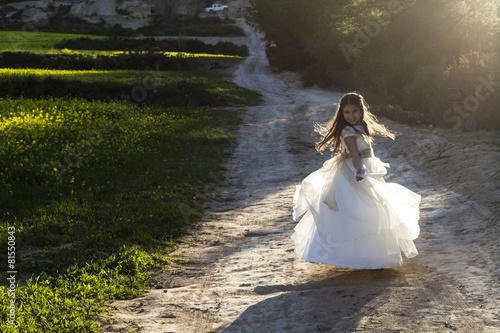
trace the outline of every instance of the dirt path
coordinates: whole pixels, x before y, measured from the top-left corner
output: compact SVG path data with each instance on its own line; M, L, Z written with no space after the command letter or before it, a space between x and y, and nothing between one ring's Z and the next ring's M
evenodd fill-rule
M238 137L238 144L227 167L229 176L220 186L216 197L210 203L200 229L193 232L176 252L183 258L193 260L194 264L172 268L155 276L156 288L138 299L115 302L114 325L102 328L106 332L131 331L154 332L379 332L500 332L498 269L498 229L492 229L498 218L478 203L442 185L429 175L429 170L415 169L403 153L395 153L398 142L378 141L375 150L378 157L392 165L387 180L402 184L422 195L421 216L421 237L415 242L421 254L410 260L406 259L402 267L380 271L357 271L301 261L295 254L290 236L295 225L291 218L292 200L295 187L306 175L319 167L329 157L318 155L314 150L313 122L327 120L333 115L334 103L343 94L310 89L301 89L291 75L279 77L270 73L260 35L241 21L249 36L250 57L234 72L234 81L239 85L262 92L265 104L247 109ZM400 132L423 133L424 130L385 121ZM411 140L403 140L407 150L412 150Z

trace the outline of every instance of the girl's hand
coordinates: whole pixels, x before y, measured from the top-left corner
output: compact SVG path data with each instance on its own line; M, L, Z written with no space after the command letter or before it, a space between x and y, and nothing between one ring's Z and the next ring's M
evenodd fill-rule
M359 181L360 181L366 177L366 169L364 165L362 165L362 167L358 169L357 168L356 176L356 180Z

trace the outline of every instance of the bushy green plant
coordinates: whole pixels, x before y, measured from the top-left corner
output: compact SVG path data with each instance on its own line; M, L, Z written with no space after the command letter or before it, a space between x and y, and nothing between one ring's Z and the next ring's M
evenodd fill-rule
M154 48L160 51L179 51L191 53L199 53L218 54L244 56L248 56L248 47L245 45L238 46L231 42L219 42L216 44L207 44L197 39L183 39L183 38L168 40L156 40L153 38L137 39L110 38L101 40L89 38L78 38L74 39L65 39L58 42L54 47L59 49L86 50L102 50L125 51L129 50L138 51L147 51Z
M48 2L46 6L44 7L44 11L47 12L53 12L57 10L57 8L54 3L54 2L50 1L52 2Z
M459 56L445 69L437 91L433 96L435 101L431 110L436 116L436 121L442 123L460 128L469 129L483 128L484 129L493 129L498 128L498 101L500 97L500 92L495 82L497 58L494 54L487 54L476 51L472 51Z
M177 70L182 71L205 70L209 69L213 62L230 61L238 61L242 58L235 56L231 56L202 54L200 55L194 54L176 53L172 54L157 52L138 52L122 53L115 55L67 54L53 54L22 52L4 52L0 54L0 68L33 68L54 69L77 70L148 70L154 65L157 70Z

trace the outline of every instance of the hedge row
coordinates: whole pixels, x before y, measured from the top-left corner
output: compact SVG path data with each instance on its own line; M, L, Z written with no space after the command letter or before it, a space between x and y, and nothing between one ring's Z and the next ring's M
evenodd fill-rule
M45 78L41 79L34 76L24 76L8 80L4 79L0 80L0 97L26 97L31 98L54 97L58 98L65 97L72 97L103 101L124 100L136 104L141 104L167 106L188 106L192 107L205 106L223 106L228 105L228 101L218 96L213 95L201 86L183 81L170 85L165 85L158 87L153 91L135 91L134 87L126 84L111 84L108 82L84 82L77 80L68 80L56 78Z
M102 55L97 56L80 54L49 54L25 52L4 52L0 54L0 68L31 68L52 69L75 70L145 70L149 69L162 70L183 71L206 70L219 65L218 61L196 58L190 58L181 56L167 57L160 53L126 53L114 56Z
M87 38L83 37L74 39L65 39L55 44L55 48L59 49L84 50L103 50L124 51L128 50L141 51L147 51L154 49L163 51L197 53L220 54L228 55L247 56L249 53L247 45L242 45L238 46L231 42L219 42L214 45L205 43L197 39L187 39L155 40L154 38L138 39L113 38L103 39Z

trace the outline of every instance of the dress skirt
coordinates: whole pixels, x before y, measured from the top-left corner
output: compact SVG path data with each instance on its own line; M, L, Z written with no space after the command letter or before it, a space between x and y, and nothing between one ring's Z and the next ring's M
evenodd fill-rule
M413 241L419 234L419 207L421 196L396 183L387 183L383 178L387 171L388 164L382 162L376 157L363 158L367 176L362 181L356 182L355 169L350 158L341 155L332 158L325 162L323 167L307 176L297 188L294 197L293 219L298 222L292 235L295 245L295 251L303 260L355 269L373 269L398 267L402 264L402 252L407 257L415 257L418 253Z

